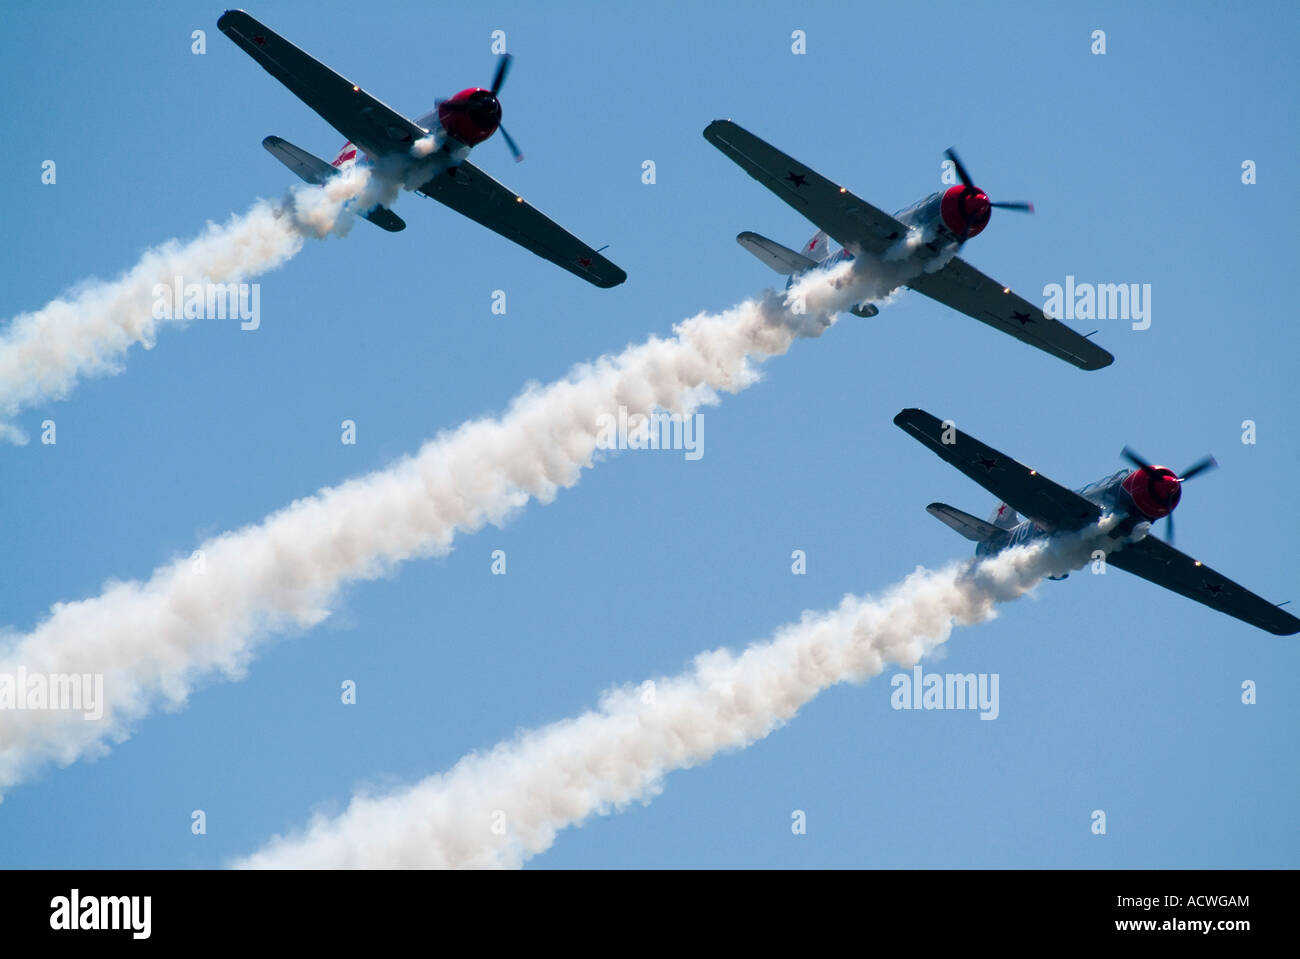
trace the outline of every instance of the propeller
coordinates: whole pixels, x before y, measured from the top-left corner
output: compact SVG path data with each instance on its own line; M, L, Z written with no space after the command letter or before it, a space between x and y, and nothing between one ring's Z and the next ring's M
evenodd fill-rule
M507 53L501 56L489 91L495 99L503 86L513 61L513 56ZM524 158L523 153L504 127L498 124L498 129L502 136L515 161L520 163Z
M970 197L982 197L984 202L989 207L1032 213L1034 209L1033 203L1017 201L989 201L986 194L975 184L968 171L960 160L954 148L949 147L944 154L953 164L958 177L964 188L961 199L964 214L966 202ZM988 220L986 215L983 219Z
M977 189L973 181L968 172L956 154L955 149L951 147L944 151L948 159L953 162L955 168L958 176L963 185L969 190Z
M1150 470L1154 470L1154 467L1144 459L1138 453L1126 445L1121 452L1121 456L1126 459L1140 469Z
M1175 474L1169 469L1152 465L1132 448L1125 446L1121 453L1124 458L1144 472L1147 484L1147 491L1154 501L1169 500L1174 497L1170 494L1161 494L1156 485L1158 479L1173 479L1177 484L1181 484L1192 478L1217 467L1217 462L1213 456L1207 455L1179 474ZM1172 545L1174 541L1173 510L1166 514L1166 540Z
M1182 472L1178 478L1180 482L1185 481L1209 470L1217 467L1217 460L1212 456L1207 455L1195 464Z
M516 162L524 160L524 155L513 138L500 123L501 107L498 95L503 87L513 61L513 55L503 54L499 60L489 89L477 91L464 100L454 100L442 102L441 107L459 112L468 112L487 130L491 123L500 132Z
M523 162L524 156L514 140L503 126L498 125L498 129L511 152L514 158L515 162Z
M503 54L498 64L490 90L494 97L498 95L504 83L513 59L512 55L508 54Z

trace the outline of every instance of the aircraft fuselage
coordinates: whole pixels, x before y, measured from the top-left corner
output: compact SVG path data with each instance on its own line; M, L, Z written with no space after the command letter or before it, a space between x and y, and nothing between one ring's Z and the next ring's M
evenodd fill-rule
M955 230L963 231L966 239L980 232L988 219L988 210L984 210L983 221L970 223L953 218L954 190L959 195L963 188L952 187L945 191L934 193L893 214L895 219L904 224L920 240L912 248L900 247L899 261L907 259L929 260L954 251L965 241ZM846 247L820 261L817 265L792 276L787 283L787 290L798 280L809 273L831 269L846 261L855 260L855 254ZM849 308L855 315L867 317L876 315L879 309L870 303L862 303ZM899 243L904 243L906 238L900 236Z
M422 151L417 140L408 156L391 155L383 159L383 173L408 190L414 190L439 174L453 169L468 158L474 144L487 138L492 132L472 127L461 131L473 144L445 129L442 119L443 104L413 121L428 135L427 149ZM345 142L331 165L342 171L356 165L373 168L376 160L350 142ZM456 95L463 98L480 91L470 89Z
M1152 483L1159 484L1165 472L1165 467L1154 467L1151 480L1146 470L1122 469L1076 490L1079 495L1120 518L1109 534L1112 540L1144 535L1146 530L1137 528L1142 524L1149 528L1151 522L1169 514L1177 504L1179 494L1176 487L1160 502L1152 501L1147 490ZM981 543L976 548L976 556L992 555L1010 547L1027 545L1054 535L1026 518L1010 527L1008 540L1000 545ZM1017 514L1003 503L990 519L995 525L1006 525L997 521L1003 511L1009 512L1013 521Z

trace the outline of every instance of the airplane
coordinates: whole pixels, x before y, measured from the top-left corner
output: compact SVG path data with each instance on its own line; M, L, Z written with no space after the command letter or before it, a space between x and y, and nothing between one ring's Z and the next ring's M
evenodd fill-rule
M1120 454L1136 468L1123 469L1073 492L920 409L903 409L892 422L1001 500L987 522L942 503L930 503L926 511L975 544L977 556L990 556L1005 549L1085 529L1109 512L1120 520L1108 533L1107 563L1277 636L1300 633L1299 619L1173 547L1173 511L1180 503L1183 483L1218 465L1212 457L1206 457L1178 475L1169 468L1152 464L1126 446ZM1167 542L1145 532L1153 522L1165 517Z
M794 279L813 269L825 269L864 254L880 257L905 254L920 260L918 274L904 285L1082 369L1095 371L1113 363L1113 355L954 255L940 269L935 266L987 226L993 208L1033 212L1032 203L994 202L974 182L952 148L946 152L961 183L929 196L890 216L729 120L715 120L703 130L704 137L750 175L821 229L802 253L751 232L740 233L738 242L770 267ZM860 316L873 316L879 311L873 304L857 304L850 311ZM915 228L923 241L913 250L901 245ZM837 254L830 254L824 243L826 234L843 247Z
M517 161L523 159L518 147L501 124L502 110L498 96L513 58L502 55L490 88L467 88L436 104L434 109L413 121L400 114L315 59L242 10L227 10L216 23L222 32L348 140L331 164L280 138L268 136L262 146L304 181L319 185L358 164L378 166L404 183L419 183L416 192L436 200L602 289L624 283L627 273L468 161L470 150L498 131ZM397 232L405 228L404 220L382 205L361 215L386 231Z

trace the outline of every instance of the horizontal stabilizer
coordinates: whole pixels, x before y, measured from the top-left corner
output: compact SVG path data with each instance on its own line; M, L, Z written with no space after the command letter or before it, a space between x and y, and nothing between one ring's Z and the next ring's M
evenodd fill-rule
M263 141L263 146L289 169L306 182L316 185L322 185L340 172L332 165L285 140L276 136L268 136ZM369 221L389 232L400 232L407 224L396 214L384 206L377 206L362 215Z
M779 274L790 276L818 266L817 262L801 254L756 233L747 231L737 235L737 242L756 257Z
M1005 544L1009 537L1007 531L962 511L943 503L933 503L926 507L929 513L969 540L978 543L997 547Z
M388 208L380 205L362 215L370 222L389 232L399 232L405 229L406 225L403 219Z
M337 170L324 160L317 157L277 136L268 136L262 141L264 148L304 181L321 186L336 174Z

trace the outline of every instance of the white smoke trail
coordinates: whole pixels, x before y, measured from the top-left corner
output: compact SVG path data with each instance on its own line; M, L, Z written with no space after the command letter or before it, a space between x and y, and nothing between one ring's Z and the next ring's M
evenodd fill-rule
M833 313L792 316L775 293L715 315L701 314L678 325L671 339L655 339L576 368L567 378L545 387L529 386L500 418L472 421L425 444L418 453L386 468L297 501L256 524L202 543L202 563L183 558L158 568L147 581L109 582L99 597L56 605L33 631L0 642L0 680L23 667L28 675L102 674L106 700L102 718L93 722L70 710L0 710L0 789L19 781L44 760L66 764L128 737L131 724L161 702L182 704L197 681L215 674L238 677L260 642L279 630L310 627L324 619L339 588L350 581L378 577L406 559L448 552L456 534L503 521L533 498L547 503L592 464L603 416L625 407L630 419L659 409L685 414L717 398L716 391L738 392L758 380L752 361L783 353L799 335L818 335L833 322ZM801 283L801 294L832 309L854 301L854 287L834 288L843 278L841 270Z
M917 255L922 246L933 241L937 235L932 225L924 229L913 226L881 254L860 251L846 264L842 263L828 274L815 271L805 275L789 292L790 301L796 303L806 297L808 309L814 313L843 307L843 290L851 288L857 297L855 303L873 303L880 307L892 304L903 291L907 283L924 273L934 273L944 268L958 252L959 244L951 243L939 248L936 254L922 258Z
M155 317L154 288L160 284L170 287L177 276L187 283L239 283L281 266L299 252L305 238L346 233L353 221L352 210L370 208L386 190L363 169L354 168L321 186L295 185L284 202L257 201L250 210L221 226L210 222L202 234L184 244L173 239L147 251L135 266L113 281L91 281L38 310L15 317L0 335L0 439L22 445L28 436L11 421L21 409L66 397L81 377L120 372L124 356L133 344L152 349L161 325L187 323L183 317Z
M705 762L721 751L743 748L769 735L824 689L845 681L860 682L880 672L888 661L907 668L948 638L953 627L992 619L997 604L1022 596L1045 575L1057 575L1083 565L1114 519L1109 516L1093 530L1057 542L1009 550L989 560L955 564L938 571L918 570L876 600L848 595L834 611L810 614L738 654L720 649L696 656L692 668L677 677L613 689L604 695L597 710L519 736L488 751L463 758L449 771L389 796L358 795L336 819L316 818L301 835L274 838L264 849L235 864L245 868L438 867L516 866L551 847L559 830L659 794L666 773Z

